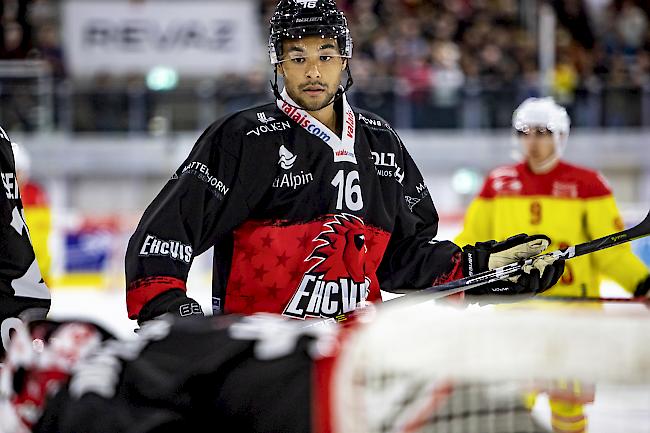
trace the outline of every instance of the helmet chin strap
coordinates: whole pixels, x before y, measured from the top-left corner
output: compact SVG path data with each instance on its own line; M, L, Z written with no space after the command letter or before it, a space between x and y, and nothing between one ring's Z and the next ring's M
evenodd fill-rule
M335 95L330 102L321 108L321 109L333 104L342 97L345 92L347 92L354 82L349 67L349 62L346 66L347 75L347 79L345 87L339 87ZM274 65L274 81L270 82L275 98L282 101L288 105L301 110L306 109L303 107L298 107L286 101L282 96L278 86L278 80L277 65Z

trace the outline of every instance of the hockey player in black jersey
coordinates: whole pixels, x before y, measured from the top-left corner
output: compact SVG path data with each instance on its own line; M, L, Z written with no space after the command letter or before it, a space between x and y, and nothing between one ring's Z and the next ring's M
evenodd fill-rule
M180 319L170 315L144 323L137 338L118 341L94 324L80 322L31 322L28 327L18 322L8 353L6 367L0 374L0 433L177 433L181 432L296 433L343 433L351 431L408 431L415 432L448 431L453 423L455 431L513 431L534 433L547 431L534 420L516 388L509 384L510 393L501 385L499 394L484 392L486 384L451 381L430 368L411 375L408 369L397 369L391 374L367 351L376 344L376 333L367 333L379 315L343 326L304 327L302 323L275 315L259 314L248 316L229 315ZM431 341L433 350L446 350L440 338ZM391 347L391 336L387 336L385 348ZM367 348L359 353L357 345ZM403 338L413 338L408 332Z
M299 319L315 317L335 318L354 309L362 301L381 301L380 290L406 292L453 280L540 253L549 244L546 237L520 235L503 243L489 242L461 248L449 241L436 241L438 216L423 178L397 134L385 121L374 114L351 107L344 92L353 84L348 65L352 55L352 41L345 17L333 0L280 0L270 23L269 55L275 72L283 77L284 91L274 82L275 102L238 112L216 121L202 134L189 155L147 209L129 243L126 258L128 316L142 322L168 312L183 316L202 314L201 306L186 294L186 278L194 257L214 246L212 308L214 313L272 312ZM539 263L515 280L477 289L477 293L538 293L553 285L562 273L563 262ZM348 71L345 88L340 83Z
M5 131L0 127L0 173L3 188L0 194L0 324L9 318L15 317L23 319L37 319L45 317L50 307L50 293L41 276L25 221L19 186L17 179L11 141ZM4 351L2 345L0 345L0 362Z

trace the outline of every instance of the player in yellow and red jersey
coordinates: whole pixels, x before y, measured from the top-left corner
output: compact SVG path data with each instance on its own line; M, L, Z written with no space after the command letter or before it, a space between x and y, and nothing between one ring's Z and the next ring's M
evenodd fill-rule
M25 147L16 145L14 151L17 179L20 184L22 200L25 211L25 219L30 231L30 235L36 257L38 262L42 277L46 284L51 284L50 277L51 257L49 239L51 234L52 224L52 220L51 209L48 196L42 185L31 178L31 158Z
M568 163L561 160L569 136L570 120L565 109L554 102L552 98L529 98L518 107L513 116L513 127L523 159L520 163L495 169L488 176L479 195L469 206L462 231L454 241L459 245L471 244L481 239L504 239L519 232L547 234L553 241L548 251L589 241L624 229L611 189L601 175L595 171ZM566 263L560 282L541 296L568 296L599 297L600 280L603 276L611 279L636 296L647 296L650 288L649 271L642 261L634 255L629 244L619 246L573 259ZM580 384L574 382L567 386L577 398L571 399L550 397L553 431L576 433L586 431L586 421L581 403L586 401L579 390Z
M544 233L552 239L551 250L586 242L624 229L611 189L601 175L595 171L560 160L568 138L570 121L566 111L550 98L529 98L513 114L513 128L518 137L524 162L495 169L488 176L479 195L470 205L466 215L463 230L454 241L459 245L473 243L481 239L504 239L516 233ZM650 287L649 271L642 261L633 254L629 243L574 259L566 263L564 274L558 284L546 292L545 296L577 296L598 297L601 277L612 279L630 293L645 295Z

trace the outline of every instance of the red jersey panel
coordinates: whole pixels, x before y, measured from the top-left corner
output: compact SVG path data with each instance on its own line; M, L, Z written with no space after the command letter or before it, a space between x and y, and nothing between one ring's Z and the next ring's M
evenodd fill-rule
M278 224L270 225L260 222L247 222L236 230L232 268L225 303L225 311L246 313L283 311L285 315L297 318L314 317L334 317L352 310L360 302L381 300L376 273L391 235L383 230L367 226L362 219L348 214L328 215L320 220L303 224L285 225ZM297 251L310 251L307 255L293 254Z

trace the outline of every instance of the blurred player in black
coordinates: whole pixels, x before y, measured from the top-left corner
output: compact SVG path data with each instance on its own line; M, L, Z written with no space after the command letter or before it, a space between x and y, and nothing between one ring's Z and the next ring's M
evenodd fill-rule
M44 318L49 310L50 306L50 293L42 278L35 256L27 226L25 221L19 186L16 177L15 161L13 156L12 143L4 130L0 127L0 174L2 181L3 191L0 195L0 323L4 323L5 319L14 317L27 320ZM0 346L0 361L4 349Z

